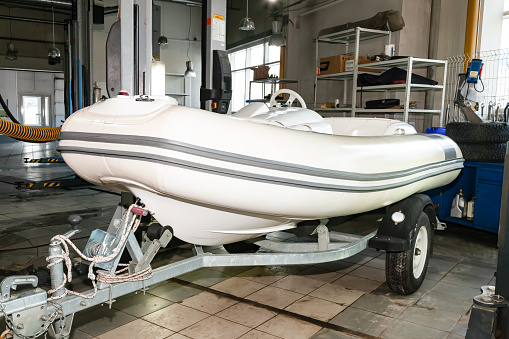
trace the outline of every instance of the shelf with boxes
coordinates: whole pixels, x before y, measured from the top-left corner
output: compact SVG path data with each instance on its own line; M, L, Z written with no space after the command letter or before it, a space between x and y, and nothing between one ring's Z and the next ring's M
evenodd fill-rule
M277 91L277 85L292 84L297 84L298 88L298 92L300 92L300 80L277 78L279 77L269 77L269 66L262 65L260 66L251 68L253 71L253 80L250 81L249 86L249 93L247 102L269 102L269 99L265 98L266 92L265 84L270 85L270 95ZM263 99L252 99L251 96L252 84L262 84L262 95Z
M429 84L419 83L414 79L413 70L432 66L444 68L443 83L445 83L447 68L447 61L410 57L402 57L384 61L378 61L374 62L367 58L359 55L360 42L372 39L386 37L390 46L391 40L391 32L356 27L351 29L322 36L318 36L315 40L316 49L317 71L314 87L314 109L322 112L349 111L353 118L359 113L402 113L404 122L408 122L409 114L421 113L440 114L440 123L442 125L445 93L443 84ZM349 81L351 81L352 92L351 97L351 107L333 108L324 108L317 104L317 94L320 81L343 81L343 104L348 101L347 95ZM357 107L358 92L385 92L386 99L390 92L405 92L402 108L388 109L370 109ZM401 80L397 83L371 86L358 86L359 74L379 75L383 72L395 67L406 70L405 80ZM440 108L412 108L410 98L411 92L425 92L428 91L442 91L442 97L440 103ZM354 43L354 55L339 55L331 57L319 58L319 45L323 42L345 44L345 53L348 53L349 44Z

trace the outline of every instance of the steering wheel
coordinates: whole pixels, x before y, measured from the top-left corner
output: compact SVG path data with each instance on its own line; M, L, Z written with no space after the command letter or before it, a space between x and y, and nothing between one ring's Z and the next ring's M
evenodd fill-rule
M281 89L272 94L272 95L270 99L270 103L269 105L272 109L276 104L276 98L279 94L284 93L291 95L286 103L290 108L292 104L295 99L297 99L303 108L307 108L306 104L304 100L299 94L292 90L286 89Z

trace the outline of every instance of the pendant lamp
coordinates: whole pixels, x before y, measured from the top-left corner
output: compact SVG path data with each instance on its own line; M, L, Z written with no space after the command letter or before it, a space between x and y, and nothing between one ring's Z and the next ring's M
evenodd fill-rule
M255 30L255 26L254 22L248 15L248 6L249 8L248 0L246 0L246 17L241 20L239 27L240 30L248 31L253 30Z
M275 19L272 23L272 34L270 38L269 39L269 46L276 46L278 47L286 45L286 41L282 33L282 23L276 20Z
M52 30L53 42L53 46L49 48L48 53L48 62L50 65L54 65L60 63L61 61L61 56L60 51L55 45L54 24L54 9L52 5Z

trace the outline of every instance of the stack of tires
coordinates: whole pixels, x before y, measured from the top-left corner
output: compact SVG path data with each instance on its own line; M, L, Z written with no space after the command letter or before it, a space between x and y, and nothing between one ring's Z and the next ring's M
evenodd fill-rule
M509 125L502 123L480 123L458 122L453 122L446 125L446 135L456 142L460 148L466 161L479 162L490 162L495 163L500 162L504 162L507 144L509 140Z

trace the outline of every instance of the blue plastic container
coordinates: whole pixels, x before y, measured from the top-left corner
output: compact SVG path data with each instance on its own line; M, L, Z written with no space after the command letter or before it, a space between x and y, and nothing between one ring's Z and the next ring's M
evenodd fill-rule
M446 129L445 127L433 127L426 129L425 133L428 134L438 134L445 135Z

